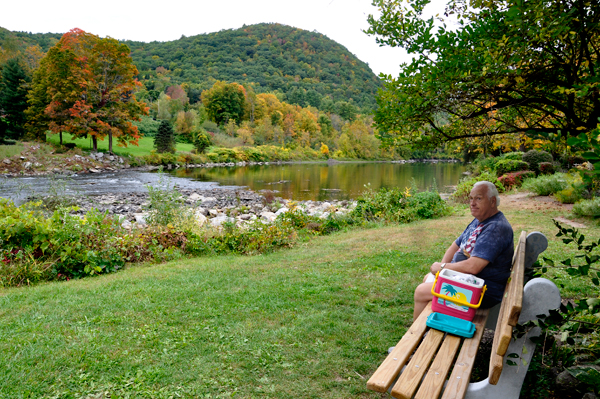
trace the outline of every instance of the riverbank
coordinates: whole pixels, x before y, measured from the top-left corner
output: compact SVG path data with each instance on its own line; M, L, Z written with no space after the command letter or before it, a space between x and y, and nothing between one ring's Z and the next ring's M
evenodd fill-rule
M46 143L28 142L22 142L23 148L20 153L4 157L0 161L0 177L42 176L55 174L66 175L111 172L127 169L142 171L154 171L161 167L166 169L189 168L206 168L263 165L275 164L274 165L305 163L326 163L331 164L354 163L396 163L400 164L421 162L426 163L433 163L444 162L459 163L457 159L420 159L398 160L354 160L336 159L273 161L262 161L242 160L222 162L198 162L198 156L191 157L183 156L179 159L174 155L169 163L160 158L156 161L167 162L163 165L147 164L139 158L101 152L89 153L77 148L57 147Z

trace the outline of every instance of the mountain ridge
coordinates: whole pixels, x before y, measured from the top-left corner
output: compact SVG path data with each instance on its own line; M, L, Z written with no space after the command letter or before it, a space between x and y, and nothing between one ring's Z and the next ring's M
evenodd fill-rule
M345 47L320 33L277 23L260 23L216 32L182 37L178 40L145 42L126 40L119 40L129 46L133 60L139 71L139 79L152 94L156 95L172 85L184 85L191 102L198 101L201 92L210 88L216 80L251 85L256 93L267 92L279 93L282 99L290 103L327 110L333 103L348 102L366 111L372 111L376 105L375 96L381 85L379 79L366 63L360 60ZM0 28L0 43L4 43L11 34L22 45L38 44L46 52L62 34L13 32Z

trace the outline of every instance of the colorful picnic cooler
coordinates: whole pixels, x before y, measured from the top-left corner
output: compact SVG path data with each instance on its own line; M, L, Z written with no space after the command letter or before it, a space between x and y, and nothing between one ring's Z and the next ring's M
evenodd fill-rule
M434 296L432 303L432 312L428 317L426 325L433 328L453 334L469 338L473 336L475 331L475 326L472 322L476 310L481 304L486 288L484 284L484 280L471 275L447 269L444 269L436 274L436 278L431 291Z
M432 290L434 297L432 303L432 311L437 312L469 321L473 320L476 310L480 306L486 287L483 279L467 274L447 269L444 269L436 274L436 278Z

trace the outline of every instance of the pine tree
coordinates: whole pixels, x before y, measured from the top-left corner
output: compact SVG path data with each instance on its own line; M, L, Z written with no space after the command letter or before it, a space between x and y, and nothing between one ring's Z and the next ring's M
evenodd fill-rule
M163 120L158 128L156 135L154 139L154 146L158 153L162 153L166 152L175 153L175 136L174 132L173 127L169 121Z
M31 79L18 59L14 58L7 61L1 70L0 81L0 122L3 126L0 130L0 142L9 139L21 139L25 132L24 125L26 121L25 111L28 107L27 100L27 86Z

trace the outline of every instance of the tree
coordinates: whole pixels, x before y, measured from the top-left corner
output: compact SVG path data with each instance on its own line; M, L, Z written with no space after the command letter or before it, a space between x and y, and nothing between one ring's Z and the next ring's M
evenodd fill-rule
M154 139L154 146L158 153L162 153L166 152L175 153L175 136L172 124L166 120L162 120L158 129L156 135Z
M220 81L216 81L212 88L203 92L201 96L208 115L209 119L213 121L219 125L223 125L227 123L231 120L237 124L241 122L244 115L246 98L244 87L236 83L227 83Z
M27 109L27 96L28 84L32 78L26 73L25 68L21 61L17 58L11 58L2 66L0 77L0 125L4 125L4 128L0 127L0 143L7 139L19 139L24 135L25 131L24 127L26 120L25 110Z
M410 0L406 3L390 0L373 0L381 12L379 19L369 15L370 28L366 33L378 35L379 44L402 47L415 57L410 64L403 64L399 77L384 76L386 88L379 97L375 119L379 128L390 141L404 139L419 145L436 145L442 142L472 137L482 137L506 134L540 134L566 137L592 131L597 125L600 114L600 56L600 6L589 0L528 1L514 0L493 1L471 0L450 1L446 7L445 16L455 15L457 29L452 29L448 21L438 17L440 25L436 27L434 19L422 20L421 15L429 0Z
M40 67L34 76L33 87L29 97L30 106L28 112L31 119L30 129L49 129L55 133L70 132L76 137L92 137L95 151L97 148L97 138L109 137L109 152L112 152L112 137L117 137L120 145L136 144L139 137L138 129L130 122L138 121L141 115L148 114L145 104L136 100L134 92L140 84L135 77L138 72L130 57L128 47L111 38L101 38L78 29L73 29L64 35L40 62Z

